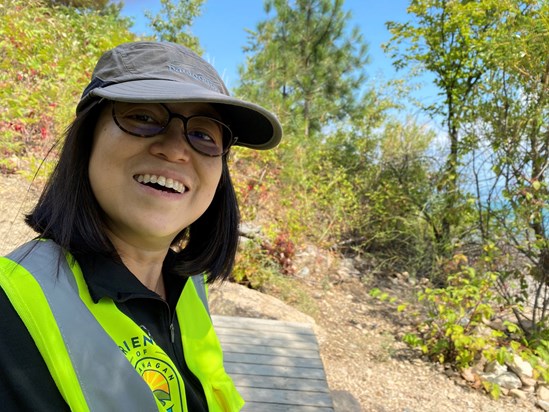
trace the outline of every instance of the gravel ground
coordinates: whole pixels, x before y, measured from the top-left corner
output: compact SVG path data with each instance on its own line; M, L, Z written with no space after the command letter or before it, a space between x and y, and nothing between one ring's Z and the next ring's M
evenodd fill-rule
M25 214L30 211L36 200L39 194L39 188L37 183L31 184L28 180L16 175L4 175L0 174L0 256L7 254L17 246L34 237L35 233L23 222Z
M321 340L321 352L331 390L348 390L360 402L363 411L388 412L494 412L540 411L531 402L518 400L508 397L503 397L496 401L484 393L472 389L459 377L449 377L442 368L422 360L418 353L409 349L399 338L407 326L399 316L395 316L396 309L387 307L387 303L378 302L367 295L365 286L356 280L350 280L333 288L327 292L318 292L318 303L320 311L317 321L325 332Z

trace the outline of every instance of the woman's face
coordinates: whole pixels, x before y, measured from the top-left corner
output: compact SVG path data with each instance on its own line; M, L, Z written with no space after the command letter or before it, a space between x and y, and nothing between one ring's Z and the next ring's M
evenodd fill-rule
M156 250L169 247L177 234L201 216L211 203L222 173L222 158L204 156L190 147L183 134L183 125L181 119L173 119L164 134L146 138L133 136L121 130L113 120L111 104L107 104L100 115L94 134L94 140L89 165L89 176L92 190L105 215L109 237L116 244L117 240L141 249ZM166 104L170 111L187 117L200 114L217 117L215 111L210 105L202 103Z

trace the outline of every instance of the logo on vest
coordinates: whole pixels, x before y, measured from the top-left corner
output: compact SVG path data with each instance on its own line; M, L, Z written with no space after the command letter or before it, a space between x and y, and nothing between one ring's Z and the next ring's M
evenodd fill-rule
M182 382L179 373L171 360L159 346L155 344L152 338L146 335L132 337L123 341L119 348L139 374L146 382L155 396L160 402L167 412L183 412L182 403L181 388Z

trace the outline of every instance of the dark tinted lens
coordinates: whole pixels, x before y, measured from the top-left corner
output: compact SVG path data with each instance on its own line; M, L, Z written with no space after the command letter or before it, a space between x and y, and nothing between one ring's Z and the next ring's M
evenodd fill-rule
M196 150L204 154L211 156L218 156L224 153L227 148L228 144L232 139L232 134L229 128L218 120L204 116L193 116L188 119L187 124L187 134L190 145Z
M159 104L141 104L133 103L115 102L113 106L113 115L114 119L120 128L126 132L137 136L150 137L159 134L166 126L169 121L169 113L163 105Z

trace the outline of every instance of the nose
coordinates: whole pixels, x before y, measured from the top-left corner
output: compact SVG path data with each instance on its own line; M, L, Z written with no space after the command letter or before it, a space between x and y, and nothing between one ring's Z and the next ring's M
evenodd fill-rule
M173 118L164 133L154 138L155 141L150 145L150 150L153 155L164 158L166 160L173 162L179 162L188 160L193 150L188 143L184 135L184 124L182 119Z

